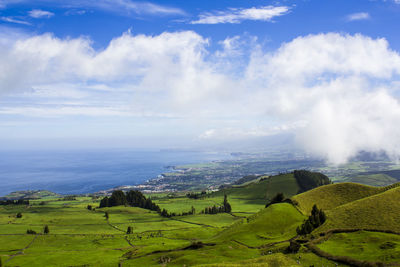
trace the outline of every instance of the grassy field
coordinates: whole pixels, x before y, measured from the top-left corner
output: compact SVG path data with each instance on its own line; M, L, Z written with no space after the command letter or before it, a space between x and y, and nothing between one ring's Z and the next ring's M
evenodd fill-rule
M70 201L61 197L49 196L31 201L30 205L0 205L0 256L4 266L119 266L210 266L341 266L330 260L318 256L302 246L298 253L293 254L286 251L291 241L297 238L296 228L307 218L312 205L316 204L326 210L327 221L312 234L339 228L356 228L400 231L400 187L377 188L350 183L336 184L320 187L293 197L297 204L281 203L271 205L265 208L265 204L278 192L283 192L288 196L294 196L299 188L292 174L285 174L210 193L206 197L198 199L187 198L184 193L177 193L175 198L165 194L159 194L152 199L161 207L177 213L188 211L194 206L197 214L169 218L161 217L158 213L141 208L120 206L104 208L98 208L99 199L88 197L78 197ZM400 240L398 235L363 231L354 233L334 234L326 241L317 245L320 249L334 255L350 257L361 260L384 260L388 262L400 261L399 249ZM209 206L222 204L225 193L232 207L232 213L200 214L201 210ZM49 227L50 233L44 235L43 231L45 224ZM34 230L38 234L27 234L27 229ZM131 234L126 233L129 226L132 230ZM88 204L95 208L89 211ZM19 212L23 217L16 217Z
M330 210L337 207L351 202L360 199L376 194L382 191L382 188L369 186L353 183L340 183L334 184L319 187L301 194L294 196L293 200L297 201L299 209L305 214L309 214L311 211L313 205L316 204L324 210Z
M326 241L318 245L319 248L331 254L339 256L347 256L359 260L378 261L388 263L399 263L400 255L400 236L392 234L375 232L361 231L351 233L339 233L335 234Z
M340 229L347 228L373 229L384 230L388 230L400 232L400 187L397 187L378 194L355 201L349 203L327 211L328 221L317 231L324 231L329 229L340 228Z

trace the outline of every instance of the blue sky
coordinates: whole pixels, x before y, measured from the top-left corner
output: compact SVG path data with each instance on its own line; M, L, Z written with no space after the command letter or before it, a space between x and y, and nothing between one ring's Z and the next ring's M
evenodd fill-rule
M343 162L361 150L376 152L384 151L397 158L399 131L391 126L400 121L399 93L400 52L400 2L395 0L275 1L170 1L98 0L49 1L0 0L0 99L0 139L4 148L74 146L189 147L234 142L283 134L293 134L295 141L302 149L336 163Z

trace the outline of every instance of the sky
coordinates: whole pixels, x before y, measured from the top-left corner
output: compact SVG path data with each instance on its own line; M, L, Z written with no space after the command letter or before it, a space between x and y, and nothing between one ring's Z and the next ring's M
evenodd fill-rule
M398 30L400 23L400 0L366 0L240 1L236 0L196 1L74 0L70 1L46 0L0 0L0 143L2 148L95 147L186 148L225 144L242 143L246 140L260 140L273 136L292 136L295 144L306 152L336 164L344 163L360 151L384 152L396 160L400 157L400 104L400 37Z

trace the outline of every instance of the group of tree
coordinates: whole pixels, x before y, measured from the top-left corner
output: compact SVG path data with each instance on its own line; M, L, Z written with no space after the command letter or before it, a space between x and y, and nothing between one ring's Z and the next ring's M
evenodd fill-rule
M72 195L68 195L70 196L66 196L58 200L61 201L75 201L76 200L76 196Z
M158 213L163 217L167 217L168 218L170 217L181 216L194 215L196 212L195 208L193 206L190 208L192 209L187 212L178 213L174 212L168 212L165 208L160 211L162 212Z
M206 207L203 211L202 209L201 214L209 214L226 213L230 213L232 209L230 204L229 203L227 199L227 195L224 195L224 201L222 206L217 206L215 205L211 207Z
M17 200L4 200L0 201L0 205L29 205L29 200L21 199Z
M207 196L207 192L205 191L200 192L202 193L193 193L195 192L188 193L185 195L189 198L194 199L201 199L206 197Z
M135 207L138 207L158 212L162 217L170 217L179 216L194 215L196 212L195 208L192 206L190 211L179 213L173 212L169 212L165 209L162 209L150 199L145 197L141 192L136 190L132 190L126 193L120 190L114 191L110 197L104 197L100 202L99 208L116 206L123 205L127 205ZM231 205L227 202L227 197L225 194L223 205L218 207L217 206L209 207L202 211L201 213L206 214L214 214L224 212L231 213ZM108 212L106 212L106 219L108 216Z
M312 209L311 214L307 220L300 226L296 228L296 230L299 235L305 235L310 233L315 229L321 225L326 221L326 216L322 209L318 209L317 205L314 205Z
M330 179L325 175L321 173L308 171L306 170L295 170L294 172L294 176L300 188L299 193L304 192L319 186L330 184L332 183Z
M267 207L273 204L280 203L284 202L286 200L284 194L280 192L281 193L278 193L267 203L265 207Z
M46 234L48 234L50 232L49 229L48 225L45 225L43 229L43 233ZM31 229L28 229L26 233L29 234L37 234L37 232Z
M150 199L145 197L141 192L136 190L132 190L126 193L120 190L115 190L110 197L104 197L100 202L100 208L106 207L110 207L122 205L127 205L135 207L138 207L154 211L161 213L160 207L156 204Z

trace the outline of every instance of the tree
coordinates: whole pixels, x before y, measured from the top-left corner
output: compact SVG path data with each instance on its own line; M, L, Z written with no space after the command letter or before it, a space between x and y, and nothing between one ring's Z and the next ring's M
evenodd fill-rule
M43 234L48 234L49 233L49 229L48 225L45 225L44 228L43 232L45 233Z
M132 234L133 230L131 226L128 226L126 234L127 233L128 234Z
M110 207L109 199L110 198L106 196L106 197L103 198L100 202L99 208L108 207Z
M127 204L127 200L126 196L123 191L119 190L114 190L109 200L109 206L114 206L125 205Z
M109 214L106 210L104 217L105 215L106 220L110 219L109 218Z
M196 211L193 205L191 208L191 214L194 215Z
M294 241L290 241L290 244L288 248L287 247L287 252L292 253L297 253L301 247L301 246L298 242Z
M92 210L92 206L90 205L88 205L87 208L88 210Z

